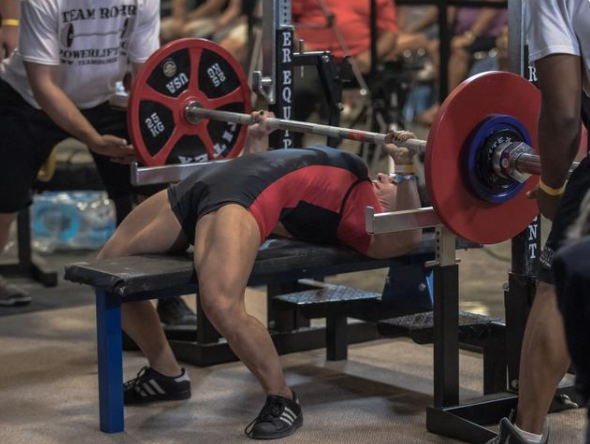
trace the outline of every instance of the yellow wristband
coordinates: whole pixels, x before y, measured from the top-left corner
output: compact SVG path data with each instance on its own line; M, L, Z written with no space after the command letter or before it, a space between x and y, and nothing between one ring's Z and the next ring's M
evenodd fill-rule
M19 26L20 23L18 19L3 19L2 22L2 26Z
M396 174L400 174L404 175L413 174L415 173L415 168L414 164L409 164L407 165L396 165L395 168L394 173Z
M538 185L538 186L542 191L548 195L553 196L558 196L562 194L564 192L566 185L567 182L562 185L562 186L558 188L554 188L549 186L542 181L542 179L540 179Z

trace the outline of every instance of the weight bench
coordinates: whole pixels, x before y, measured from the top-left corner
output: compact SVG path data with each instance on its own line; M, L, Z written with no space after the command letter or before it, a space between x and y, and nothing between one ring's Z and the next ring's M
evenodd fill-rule
M93 287L96 293L100 426L102 432L113 433L124 431L121 311L121 303L195 293L197 283L192 260L188 255L141 255L137 256L77 263L66 266L64 279ZM316 245L280 238L267 240L261 247L248 283L250 286L267 285L271 296L307 289L299 280L394 266L399 259L373 259L363 256L348 248ZM209 365L236 359L226 342L216 333L200 309L193 341L170 340L171 345L178 359L199 365ZM313 349L326 345L326 329L322 327L313 327L303 324L303 328L294 332L292 326L297 327L297 316L290 312L287 319L269 308L269 329L280 354ZM376 339L379 335L375 323L360 322L348 325L348 340L344 345ZM426 233L420 245L409 255L431 258L435 247L434 234ZM461 240L457 242L457 248L469 248L477 245Z
M327 360L335 361L347 359L348 333L348 327L347 316L354 317L356 313L368 309L372 303L379 303L381 299L381 294L338 285L325 284L317 289L277 296L272 301L274 306L281 310L297 310L300 314L309 319L316 318L326 318L326 344Z

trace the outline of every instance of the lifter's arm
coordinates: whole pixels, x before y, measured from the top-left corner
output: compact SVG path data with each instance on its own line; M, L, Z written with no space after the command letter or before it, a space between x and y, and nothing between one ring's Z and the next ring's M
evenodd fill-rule
M562 54L556 54L543 58L535 63L538 82L542 97L541 109L539 117L538 134L538 145L541 161L541 181L546 185L554 189L560 189L565 183L568 171L577 153L580 140L580 117L582 86L582 65L580 56ZM530 197L536 197L541 213L549 219L553 219L561 196L552 196L538 187L534 192L530 193Z
M388 258L402 255L410 251L416 247L421 240L422 234L422 230L418 229L417 230L395 233L378 234L371 236L371 241L367 252L367 256L375 258ZM418 180L403 180L397 187L397 192L392 211L398 211L414 209L422 207L418 191ZM392 157L397 168L403 165L409 166L413 164L414 157L412 152L405 148L400 148L393 144L384 145L384 151ZM397 133L396 137L404 139L415 138L414 134L407 132Z
M57 84L58 66L24 62L27 74L35 99L40 106L58 126L71 135L87 145L89 149L99 154L112 157L115 162L126 163L136 159L133 148L123 139L110 135L100 135Z

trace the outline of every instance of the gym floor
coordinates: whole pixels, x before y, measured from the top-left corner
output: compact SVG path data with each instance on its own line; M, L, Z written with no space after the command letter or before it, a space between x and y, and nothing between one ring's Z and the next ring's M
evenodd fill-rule
M255 380L240 362L203 369L189 366L188 370L193 383L193 398L189 401L126 409L126 433L108 436L98 430L97 377L93 297L89 289L62 281L53 289L44 288L37 284L21 281L36 298L28 308L1 309L0 338L3 345L0 352L0 442L8 444L61 444L65 442L94 443L225 443L250 442L243 434L242 429L257 413L264 399ZM455 441L427 433L425 426L425 408L432 400L432 349L409 341L388 339L352 346L346 362L326 362L324 350L291 354L281 358L289 382L302 400L305 420L304 427L291 437L284 439L284 443L450 443ZM482 249L460 252L462 303L465 308L502 317L502 284L505 280L508 263L493 258ZM581 443L585 422L585 411L577 410L550 415L553 442ZM462 399L477 396L481 391L482 360L480 355L462 351L461 363ZM384 273L373 272L345 277L348 284L380 290L383 284ZM125 353L124 376L129 379L146 363L138 353ZM54 255L56 266L93 257L94 253ZM254 289L248 292L253 313L263 312L264 292ZM494 247L493 254L505 256L508 252L508 244Z
M222 443L251 442L244 437L243 429L256 415L264 399L255 380L239 362L203 369L189 366L188 370L193 383L193 398L189 401L126 409L126 433L108 436L98 431L98 406L95 326L93 296L90 289L60 280L58 287L47 288L24 279L14 279L35 297L28 307L0 309L0 338L0 444L48 444L70 442L93 443ZM432 349L404 339L393 340L386 339L351 347L348 360L344 362L326 362L324 349L281 357L289 382L302 400L305 426L294 435L285 439L284 443L450 443L456 441L427 433L425 426L425 408L432 400ZM499 318L503 317L503 287L510 264L510 242L457 253L460 259L461 304L463 309ZM577 410L550 415L553 442L581 443L585 424L585 411ZM481 391L482 360L480 355L462 351L461 363L462 399L478 396ZM386 270L335 276L330 281L375 291L382 291ZM96 253L85 251L52 254L51 263L62 273L64 264L92 259ZM124 363L125 379L132 377L146 363L138 353L126 353ZM248 295L249 308L263 318L265 292L253 288ZM2 258L9 261L15 257L14 249ZM194 306L194 297L187 297L187 301Z

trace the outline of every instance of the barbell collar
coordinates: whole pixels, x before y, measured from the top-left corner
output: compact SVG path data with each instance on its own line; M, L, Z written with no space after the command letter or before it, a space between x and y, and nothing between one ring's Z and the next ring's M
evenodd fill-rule
M534 149L523 142L509 142L499 146L493 156L493 168L495 173L501 177L513 179L521 183L525 181L532 175L541 176L541 160L539 155L535 154ZM578 167L579 162L573 162L568 172L567 177Z
M517 169L521 171L526 172L532 175L541 175L541 161L539 156L534 154L521 154L516 161L516 165ZM567 174L567 178L569 178L575 169L579 166L580 162L574 161L570 167Z

